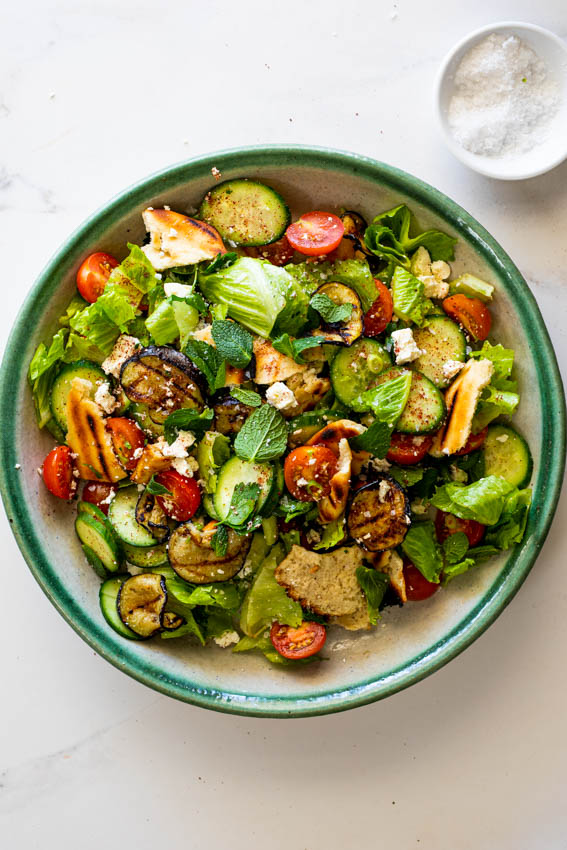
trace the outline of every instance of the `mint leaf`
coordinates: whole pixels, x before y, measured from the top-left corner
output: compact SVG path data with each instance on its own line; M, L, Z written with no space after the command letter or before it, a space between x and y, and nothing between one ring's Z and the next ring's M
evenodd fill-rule
M232 397L244 404L253 407L259 407L262 403L262 399L260 395L254 391L236 387L231 389L230 394Z
M281 353L292 358L296 363L304 364L305 360L302 355L303 351L320 345L326 342L325 337L321 336L316 336L297 339L293 339L286 333L281 335L272 341L273 347Z
M282 516L286 523L297 517L308 513L315 507L315 514L319 513L313 502L306 502L293 499L285 493L281 499L278 506L274 509L274 513L278 516Z
M456 564L463 559L469 548L468 538L464 532L459 532L450 535L442 544L442 552L447 564L452 565Z
M256 483L247 483L239 482L234 489L227 517L225 521L228 525L235 526L242 526L254 511L260 492L260 486Z
M172 495L170 490L164 486L158 483L155 479L155 475L153 475L146 487L146 493L153 495Z
M389 584L389 580L387 575L375 569L361 566L356 569L356 578L366 597L367 603L369 620L372 625L376 625L379 618L379 608Z
M244 368L251 360L253 348L253 338L251 334L234 322L223 320L214 320L212 323L212 334L217 350L221 356L233 366L237 368Z
M285 420L276 408L266 404L256 409L247 419L235 439L234 448L237 456L245 460L254 460L259 462L271 460L283 455L287 447L287 429Z
M206 407L202 412L192 409L181 409L174 411L165 419L164 426L164 437L170 445L176 440L178 430L189 430L196 434L200 435L206 431L213 421L214 415L213 411Z
M223 358L216 348L201 340L189 339L185 344L183 352L197 367L202 372L206 379L211 393L224 386L225 378L225 363Z
M330 323L343 322L350 318L353 308L352 303L336 304L330 297L323 293L316 293L311 299L310 306L318 312L325 322Z
M238 256L235 252L228 252L224 254L218 254L213 261L202 270L204 274L211 274L220 270L228 267L236 261Z
M402 545L403 552L428 581L438 584L443 566L441 550L437 542L433 522L425 522L410 526Z
M384 458L389 450L393 428L387 423L377 420L368 427L366 431L350 440L350 447L356 451L365 451L379 458Z
M392 467L388 470L388 474L402 486L405 488L411 487L420 482L424 476L424 470L410 467Z
M225 525L219 524L211 540L212 546L215 553L218 557L224 557L226 554L228 546L228 531Z

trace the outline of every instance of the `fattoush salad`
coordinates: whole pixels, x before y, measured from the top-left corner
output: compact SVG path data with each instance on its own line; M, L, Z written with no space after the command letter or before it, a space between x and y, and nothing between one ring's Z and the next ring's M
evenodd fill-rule
M52 495L76 503L75 529L86 558L101 581L100 606L108 625L126 639L190 637L204 645L211 640L236 652L259 650L273 663L292 664L318 656L330 627L364 631L376 626L385 605L422 602L457 577L523 540L530 505L532 460L526 440L508 423L519 402L512 350L490 338L493 285L470 274L451 275L456 239L438 230L421 231L404 203L376 215L369 223L351 210L305 212L293 222L286 202L271 186L246 178L215 183L193 214L149 207L141 213L149 237L144 245L125 244L123 260L98 251L85 258L77 273L77 290L51 339L37 348L28 371L39 427L48 429L59 443L44 459L42 477Z

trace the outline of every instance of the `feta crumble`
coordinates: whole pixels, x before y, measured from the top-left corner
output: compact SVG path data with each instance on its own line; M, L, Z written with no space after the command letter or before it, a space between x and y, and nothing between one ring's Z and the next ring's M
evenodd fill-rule
M418 358L423 352L416 344L413 336L413 332L411 328L405 328L399 330L393 331L391 335L393 343L393 348L397 365L408 363Z
M385 502L391 487L390 482L386 480L382 480L379 485L378 492L378 498L380 502Z
M164 285L164 291L166 296L168 297L173 295L181 298L185 298L192 294L192 287L188 285L174 282L165 282Z
M412 271L416 276L424 285L424 296L428 298L443 299L449 294L450 287L447 279L451 273L451 269L448 263L440 260L432 262L429 252L421 245L412 259Z
M105 373L113 376L118 380L120 376L120 370L125 361L134 355L136 348L140 345L140 341L135 337L123 334L118 338L110 355L102 362L102 368Z
M223 648L226 648L230 646L239 642L240 638L237 632L233 630L224 632L221 636L214 638L214 642L219 646Z
M185 458L174 458L172 462L172 467L180 474L189 478L193 478L196 471L198 471L198 463L195 458L191 457Z
M171 444L167 443L164 437L160 437L156 444L161 454L165 457L182 459L187 457L189 448L194 444L195 438L193 434L187 431L180 430L175 441Z
M116 399L112 394L110 390L110 384L107 382L102 382L98 387L95 393L94 400L97 405L101 408L104 413L110 415L116 410L118 403Z
M292 390L282 382L276 382L266 389L266 399L268 403L279 410L284 410L296 404L296 398Z
M450 380L456 376L461 370L465 366L464 362L453 360L447 360L442 367L442 373L444 378Z
M368 460L367 466L380 473L386 472L390 469L391 465L386 459L376 458L378 457L374 457Z
M502 434L500 435L495 437L495 440L501 443L503 443L507 441L509 436L508 434Z
M453 463L450 467L450 472L452 480L459 483L466 483L468 480L468 476L466 472L455 465Z

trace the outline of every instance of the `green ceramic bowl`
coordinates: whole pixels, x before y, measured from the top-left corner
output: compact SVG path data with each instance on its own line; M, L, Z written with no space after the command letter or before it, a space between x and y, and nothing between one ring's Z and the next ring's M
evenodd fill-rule
M233 150L195 159L168 169L132 187L107 204L70 237L39 278L23 306L7 346L0 379L0 410L2 434L1 488L6 510L22 553L39 584L65 619L96 651L121 670L162 693L214 710L263 716L302 716L343 710L383 698L418 681L452 659L485 630L511 600L536 560L552 520L563 474L565 447L564 397L555 356L535 300L512 261L490 235L458 205L433 188L406 173L365 157L324 149L276 146ZM103 621L98 604L98 580L84 559L73 530L74 511L49 496L36 471L53 442L37 429L26 379L27 366L37 344L55 330L58 318L74 290L75 275L82 258L95 249L123 256L126 241L140 242L144 235L140 213L146 206L168 204L179 212L192 209L212 183L211 167L219 168L224 179L239 176L257 177L278 189L296 212L317 208L334 209L343 204L368 216L406 200L422 225L436 225L459 237L454 272L467 269L492 281L496 287L494 337L516 350L520 387L526 390L515 422L528 438L534 455L534 502L524 543L517 549L457 579L426 602L388 610L373 633L348 633L336 628L328 639L325 662L292 670L275 668L254 654L235 654L214 646L203 650L181 641L130 643L119 638Z

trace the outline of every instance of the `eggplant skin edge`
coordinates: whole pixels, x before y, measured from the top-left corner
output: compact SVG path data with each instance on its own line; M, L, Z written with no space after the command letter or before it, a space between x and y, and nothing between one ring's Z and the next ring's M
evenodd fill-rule
M139 362L145 357L156 357L161 360L170 365L177 368L194 381L203 396L207 395L207 383L204 376L195 364L191 361L189 357L176 349L166 346L161 346L151 345L138 351L122 364L120 371L120 378L122 381L122 376L128 364L135 362Z
M347 527L349 534L357 543L362 548L368 551L377 552L393 548L402 542L411 524L411 515L409 499L405 490L398 482L386 475L381 475L357 490L350 502L347 518ZM403 505L395 505L394 500L388 499L379 502L385 506L381 516L370 517L367 522L368 530L365 531L364 522L360 522L357 528L354 524L355 515L352 513L357 511L357 501L361 501L365 494L378 490L386 483L388 488L387 493L395 492L403 498ZM368 543L364 542L365 534L369 534ZM372 527L378 525L378 529L373 534ZM395 517L390 516L393 508L396 512ZM383 524L383 531L379 526ZM379 545L381 542L387 545Z

